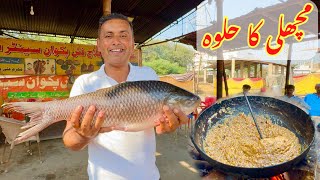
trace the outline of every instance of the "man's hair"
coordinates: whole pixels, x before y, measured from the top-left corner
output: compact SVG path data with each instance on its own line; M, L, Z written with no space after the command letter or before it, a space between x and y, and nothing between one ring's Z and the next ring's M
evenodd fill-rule
M286 84L285 89L295 89L295 86L293 85L287 85Z
M131 23L128 19L128 17L118 13L112 13L106 16L102 16L99 20L98 36L99 37L100 37L101 27L104 23L110 20L114 19L118 19L126 21L129 24L132 31L132 35L133 33L133 28L132 21Z
M314 86L316 87L320 86L320 83L318 83Z
M251 89L251 86L247 84L244 84L242 88L245 89Z

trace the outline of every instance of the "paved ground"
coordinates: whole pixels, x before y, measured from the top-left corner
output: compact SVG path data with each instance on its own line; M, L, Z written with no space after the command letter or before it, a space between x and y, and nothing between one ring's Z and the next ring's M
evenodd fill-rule
M64 147L61 139L56 139L52 140L41 141L41 150L43 159L43 163L40 163L38 159L37 144L33 142L30 147L33 152L31 156L27 153L28 147L23 144L18 145L14 149L11 162L9 165L9 172L5 173L2 171L6 168L4 164L0 165L0 172L1 170L0 179L3 180L16 180L37 179L54 180L58 179L71 180L83 180L87 179L86 166L87 168L87 149L79 152L74 152L69 150ZM192 166L192 159L188 156L187 147L189 137L186 136L186 132L184 128L175 133L157 136L157 163L161 176L162 180L181 180L194 180L199 179L196 171ZM2 143L0 152L2 152L3 145Z

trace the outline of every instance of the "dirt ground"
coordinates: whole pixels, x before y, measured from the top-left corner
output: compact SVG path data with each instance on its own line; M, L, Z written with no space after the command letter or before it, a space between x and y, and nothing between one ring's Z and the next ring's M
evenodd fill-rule
M27 151L29 147L24 144L17 145L13 150L11 161L10 161L7 174L4 171L6 164L0 164L0 172L1 170L0 179L3 180L28 180L33 179L42 180L56 180L60 179L67 180L83 180L88 179L86 170L87 166L87 149L77 152L71 151L65 148L61 139L55 139L51 140L40 141L41 154L43 162L40 164L36 142L32 142L30 146L29 146L33 153L31 156ZM189 155L188 156L187 148L189 141L189 137L184 126L175 133L160 135L157 136L157 151L156 156L157 158L156 163L159 169L161 175L161 179L166 180L176 179L191 180L200 179L196 170L193 166L193 161ZM1 144L0 155L2 155L3 144ZM6 157L8 157L9 148L8 146L6 152Z

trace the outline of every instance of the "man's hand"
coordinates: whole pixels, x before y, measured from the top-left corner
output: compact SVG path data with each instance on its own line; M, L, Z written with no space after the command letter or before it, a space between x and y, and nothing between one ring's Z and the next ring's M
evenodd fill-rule
M94 116L96 112L97 111L95 106L90 106L80 123L81 113L82 115L83 108L82 106L78 106L73 112L70 119L67 122L67 124L63 134L63 141L66 147L67 147L73 150L80 150L84 148L89 143L91 139L95 137L98 133L107 132L117 129L113 127L101 127L104 121L105 117L105 112L103 111L98 112L98 114L94 122Z
M73 127L78 134L86 138L90 139L94 137L99 133L104 132L108 132L112 130L112 128L111 127L105 128L101 128L105 118L105 112L101 110L98 114L96 119L94 123L93 122L94 118L93 120L94 115L96 112L96 107L92 105L91 105L84 116L82 121L80 125L80 117L83 110L82 106L77 107L75 111L73 112L71 117L69 121L70 121Z
M157 127L156 125L156 130L157 134L161 134L175 131L180 125L188 123L188 117L179 109L170 109L170 107L166 105L163 106L164 116L160 119L160 123Z

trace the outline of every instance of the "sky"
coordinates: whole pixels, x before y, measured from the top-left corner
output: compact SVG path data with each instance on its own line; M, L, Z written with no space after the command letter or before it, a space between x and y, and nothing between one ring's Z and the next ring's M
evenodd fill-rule
M199 12L195 13L191 13L195 11L192 10L182 17L183 18L178 19L178 24L167 30L159 35L154 35L159 39L166 40L164 39L169 39L194 31L196 28L196 21L200 21L196 18L197 14L204 20L205 25L216 19L216 15L215 1L213 0L212 1L211 5L209 5L207 0L200 4L197 8ZM240 0L242 1L236 0L224 0L223 3L224 8L223 9L224 15L229 17L229 19L232 19L248 13L257 8L261 8L276 4L281 2L278 0ZM172 23L175 24L176 22ZM286 1L288 0L283 0Z

